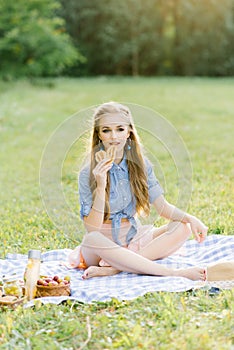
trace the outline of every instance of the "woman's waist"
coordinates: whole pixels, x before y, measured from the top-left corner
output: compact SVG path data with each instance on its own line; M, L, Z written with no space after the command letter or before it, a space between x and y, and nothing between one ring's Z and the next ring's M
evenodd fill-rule
M108 220L104 220L103 223L104 224L112 224L113 219L106 219ZM124 217L125 218L121 218L120 222L121 220L121 223L129 222L129 219Z
M128 232L131 227L131 225L130 221L126 218L122 218L122 219L118 227L119 230L118 235L118 236L120 240L125 239ZM104 221L100 229L101 234L102 233L109 238L112 239L112 220L110 219Z

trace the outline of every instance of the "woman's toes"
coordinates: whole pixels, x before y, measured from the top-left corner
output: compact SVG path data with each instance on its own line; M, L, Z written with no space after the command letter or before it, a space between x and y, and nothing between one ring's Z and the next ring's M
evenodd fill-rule
M83 275L82 276L83 281L84 279L88 279L89 277L87 271L86 273L86 269Z
M98 274L99 270L98 272L99 267L95 266L91 266L89 267L85 270L83 275L82 278L83 279L87 279L93 277L99 276L99 272Z
M96 268L93 266L88 267L86 270L85 269L83 276L82 274L82 279L87 279L93 277L93 268Z

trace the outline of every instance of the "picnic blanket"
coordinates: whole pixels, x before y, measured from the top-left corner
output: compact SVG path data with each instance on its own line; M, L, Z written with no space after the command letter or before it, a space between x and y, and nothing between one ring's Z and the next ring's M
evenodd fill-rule
M163 277L144 275L122 272L113 276L101 277L97 277L86 280L82 279L83 270L73 269L69 269L64 265L71 250L69 249L61 249L48 251L42 254L41 274L50 276L57 275L61 276L70 275L71 279L71 296L67 297L50 297L38 298L44 303L51 303L58 304L65 300L70 299L86 303L90 303L94 301L108 301L114 298L121 300L129 300L145 294L149 292L163 291L170 292L180 292L202 287L209 282L193 281L183 277ZM156 262L172 268L183 268L197 266L205 267L209 264L225 261L229 261L234 260L234 236L214 235L210 235L201 245L194 240L187 240L181 248L175 253L169 257L158 261ZM8 254L5 259L0 259L0 275L7 275L15 273L17 277L22 279L27 261L27 255L15 254ZM25 305L28 306L33 305L33 300ZM233 284L228 284L229 288L234 287ZM216 283L217 282L212 282L212 286Z

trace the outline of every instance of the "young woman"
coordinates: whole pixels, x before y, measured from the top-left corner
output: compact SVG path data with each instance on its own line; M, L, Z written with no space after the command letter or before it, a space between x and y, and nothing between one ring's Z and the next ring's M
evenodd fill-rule
M79 177L80 213L86 229L86 233L80 246L73 251L69 259L72 264L85 269L83 278L105 275L110 275L122 271L159 276L182 276L194 280L205 280L205 268L195 267L184 269L173 269L165 267L153 261L158 259L165 258L179 249L192 233L197 241L201 243L205 240L207 233L207 228L198 218L182 211L166 201L162 189L155 176L149 160L143 155L137 132L135 128L130 110L124 105L114 102L109 102L101 105L95 110L92 135L90 163L81 170ZM142 225L137 217L143 213L147 215L150 210L150 205L155 207L160 216L168 219L169 223L159 228L149 225Z

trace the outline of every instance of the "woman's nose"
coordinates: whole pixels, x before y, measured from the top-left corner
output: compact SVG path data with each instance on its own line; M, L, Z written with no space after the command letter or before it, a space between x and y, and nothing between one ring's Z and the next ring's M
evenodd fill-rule
M114 139L116 138L116 133L113 129L111 135L113 140Z

